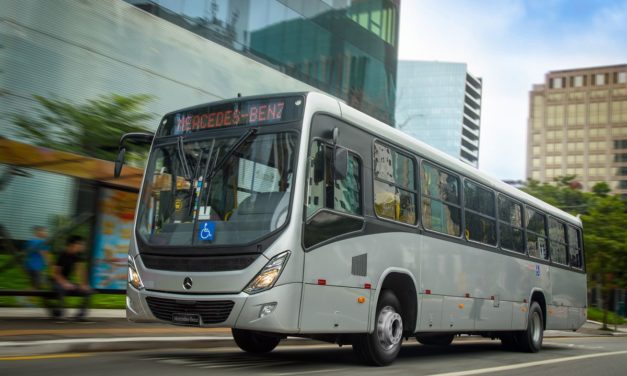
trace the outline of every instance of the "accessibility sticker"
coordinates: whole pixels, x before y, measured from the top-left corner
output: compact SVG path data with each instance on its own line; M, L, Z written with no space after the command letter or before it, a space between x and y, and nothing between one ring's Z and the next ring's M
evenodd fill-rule
M211 221L205 221L199 223L199 227L198 236L199 240L208 241L210 241L214 239L215 229L215 222Z

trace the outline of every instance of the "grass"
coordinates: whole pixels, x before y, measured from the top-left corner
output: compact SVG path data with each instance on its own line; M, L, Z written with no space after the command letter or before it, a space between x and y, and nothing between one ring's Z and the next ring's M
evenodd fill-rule
M603 317L604 315L603 310L594 307L590 307L588 310L588 319L594 321L603 322ZM608 324L614 325L615 324L619 325L621 324L625 324L626 320L622 317L612 312L608 312Z
M0 289L19 290L27 290L32 289L29 279L22 267L17 265L0 272ZM115 309L121 309L125 308L125 294L95 294L91 296L90 308ZM0 307L22 307L27 305L42 306L42 299L33 297L24 297L0 296ZM81 302L81 297L68 297L65 303L67 307L79 307ZM0 255L0 266L10 261L11 256L7 255Z

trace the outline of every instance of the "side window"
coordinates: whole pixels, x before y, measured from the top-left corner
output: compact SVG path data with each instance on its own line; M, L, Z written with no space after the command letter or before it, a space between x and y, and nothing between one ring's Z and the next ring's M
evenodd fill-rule
M551 257L552 261L564 265L568 265L568 261L566 249L566 238L565 225L561 222L553 218L549 218L549 245Z
M460 188L459 178L456 176L443 171L427 162L423 162L421 167L422 195L422 220L425 228L436 231L455 236L459 236L461 231Z
M583 269L583 253L581 243L581 234L579 230L573 227L568 226L568 244L570 263L571 266L576 268Z
M361 165L359 159L353 154L349 152L348 159L348 163L347 174L345 178L334 180L333 171L333 147L317 140L312 143L309 164L307 210L307 218L315 213L318 209L325 208L356 215L362 215L361 200Z
M524 234L523 235L522 205L517 203L510 199L502 195L498 197L499 222L500 240L501 247L505 249L521 253L525 253Z
M363 226L363 219L355 216L362 216L361 197L362 193L361 182L361 163L356 155L349 153L347 160L347 172L344 178L340 179L334 178L333 153L333 147L315 139L312 144L308 164L307 220L305 225L304 238L304 246L308 248L338 236L361 230Z
M549 256L546 241L547 243L546 230L546 216L543 214L527 206L526 211L527 248L530 256L548 260Z
M385 145L375 142L373 155L374 163L374 206L376 214L380 217L389 219L409 224L416 224L416 206L415 171L414 160Z
M491 245L496 245L496 217L494 192L468 180L464 180L464 196L465 218L465 235L467 239L478 242Z

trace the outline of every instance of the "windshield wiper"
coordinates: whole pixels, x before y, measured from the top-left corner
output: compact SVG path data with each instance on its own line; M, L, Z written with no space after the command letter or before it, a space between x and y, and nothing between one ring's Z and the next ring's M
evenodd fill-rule
M177 142L177 150L179 158L180 158L183 169L183 174L185 179L189 181L193 178L191 174L191 168L190 168L184 151L183 136L179 136Z
M206 175L206 182L210 182L216 173L227 161L231 157L233 153L235 153L244 142L248 140L251 136L257 132L257 129L251 128L235 142L235 143L216 164L213 166L208 175Z

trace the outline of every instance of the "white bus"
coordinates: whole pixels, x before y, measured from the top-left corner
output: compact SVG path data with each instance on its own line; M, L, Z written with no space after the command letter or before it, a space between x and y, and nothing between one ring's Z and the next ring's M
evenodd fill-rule
M529 352L540 351L544 329L577 330L586 320L586 281L580 220L448 156L328 96L318 93L292 93L227 100L184 109L165 115L155 135L129 134L123 137L115 172L120 172L126 141L148 141L152 143L140 196L128 259L127 318L137 322L157 321L204 327L229 327L238 346L249 352L269 352L286 336L306 337L352 346L357 356L371 365L388 365L396 358L403 340L413 337L425 345L447 346L457 334L477 334L501 340L505 346Z

